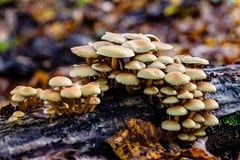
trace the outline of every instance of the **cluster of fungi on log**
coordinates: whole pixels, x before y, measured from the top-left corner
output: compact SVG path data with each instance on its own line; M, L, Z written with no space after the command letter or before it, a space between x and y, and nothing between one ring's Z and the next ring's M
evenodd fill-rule
M86 64L75 65L68 75L78 82L73 83L69 78L60 76L50 78L49 85L53 88L45 90L22 86L18 86L11 92L12 96L12 101L18 103L20 111L24 112L28 111L29 107L49 106L42 111L49 116L50 121L52 121L52 117L64 114L77 113L81 114L93 111L100 102L100 96L104 96L104 93L111 88L125 87L129 93L142 92L149 96L150 104L163 103L167 107L166 111L169 116L169 120L162 121L161 127L168 132L170 139L177 138L184 141L194 141L199 136L206 136L205 129L209 126L213 126L219 124L218 119L214 116L209 114L208 111L218 108L218 103L212 99L205 99L205 94L209 92L215 92L217 87L206 81L206 75L201 67L210 63L206 60L201 58L181 55L171 57L159 55L161 51L172 49L171 45L163 43L155 36L151 34L142 34L128 33L120 34L107 32L102 37L102 41L100 41L83 46L78 46L71 48L71 51L78 56L86 59ZM10 120L16 120L20 118L14 118L14 113Z

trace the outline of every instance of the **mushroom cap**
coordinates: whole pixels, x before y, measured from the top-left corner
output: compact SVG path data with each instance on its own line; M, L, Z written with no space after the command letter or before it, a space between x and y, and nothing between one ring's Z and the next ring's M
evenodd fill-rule
M219 124L219 120L217 119L218 118L213 115L209 115L205 116L205 118L204 125L209 126L215 126Z
M186 68L185 74L189 76L191 79L192 80L201 80L206 79L207 76L206 76L205 72L201 69L192 69L188 68L187 70Z
M151 68L165 69L166 68L164 64L157 60L153 62L146 67Z
M150 38L149 38L146 36L140 33L139 34L135 33L124 33L123 35L128 39L132 40L135 39L143 39L147 41L151 41Z
M92 82L91 82L87 84L82 86L81 89L82 95L85 97L96 95L100 94L101 92L100 85L96 83Z
M196 136L192 134L190 134L189 137L188 141L195 141L196 140Z
M161 63L166 64L164 65L174 63L174 61L171 57L167 56L159 56L158 59Z
M62 76L56 76L52 78L49 80L49 85L53 87L65 87L73 85L72 84L71 78L70 80L69 78Z
M149 38L151 41L160 41L155 35L151 34L145 34L145 36Z
M96 105L100 104L101 101L100 98L99 98L96 96L91 96L89 102L90 105Z
M47 115L52 115L56 113L56 109L53 107L49 108L47 108L43 110L43 113Z
M144 94L149 95L154 95L158 93L158 88L154 87L148 87L144 89L143 92Z
M183 62L181 63L190 64L195 64L204 65L208 65L209 63L209 61L205 59L197 57L186 57L179 59Z
M121 34L116 33L106 32L105 35L102 36L101 39L104 40L115 43L120 44L122 44L128 40Z
M169 50L173 48L173 46L169 44L163 43L159 41L153 41L152 44L153 42L156 48L156 51Z
M140 70L144 68L146 68L146 66L143 62L136 60L132 60L128 62L124 65L124 68L132 70Z
M156 95L154 96L161 98L162 98L166 96L160 92Z
M174 106L169 108L166 110L166 111L168 115L175 116L183 116L188 114L188 111L182 106Z
M19 119L15 116L10 116L8 120L8 122L14 122L18 120Z
M112 68L108 65L107 64L102 62L98 62L98 63L91 64L93 65L91 67L95 70L101 72L108 72L112 71Z
M174 96L170 96L166 98L163 100L163 103L170 104L178 103L180 101Z
M160 90L161 92L167 95L177 95L177 91L174 89L170 87L162 87Z
M184 65L176 63L172 63L172 64L167 65L164 71L168 73L171 72L176 72L177 71L183 73L185 72L185 68Z
M93 47L96 51L97 50L101 47L104 46L113 45L113 43L105 41L97 41L99 42L95 42L93 45Z
M194 98L198 98L203 96L203 93L201 91L197 90L196 90L192 92Z
M157 58L154 54L150 53L146 53L142 54L139 54L134 57L134 59L138 60L142 62L147 63L152 62L157 60Z
M178 135L178 139L179 139L183 141L187 141L189 138L188 134L182 133Z
M151 42L143 39L133 39L135 40L131 40L126 42L122 44L122 46L130 49L136 53L141 53L148 52L157 48L155 47L154 43Z
M201 124L197 123L196 124L196 125L194 129L200 129L201 128Z
M185 108L189 110L194 111L203 110L205 107L204 103L200 100L196 99L190 99L192 100L188 100L184 105Z
M25 99L23 96L18 93L17 93L13 95L12 94L11 100L14 102L23 102Z
M100 86L101 92L105 92L109 90L109 86L106 84L100 84Z
M161 78L161 80L154 80L153 83L155 85L160 85L164 84L164 82Z
M180 89L185 89L189 91L195 91L197 88L196 84L189 82L188 83L181 85L180 84Z
M40 98L40 94L43 90L44 89L38 88L36 90L36 97L39 98Z
M17 86L9 93L12 95L19 93L20 93L20 89L23 87L26 87L24 86Z
M192 133L196 136L206 136L206 132L203 130L199 129L193 132L195 133Z
M197 113L197 114L194 115L192 119L196 122L201 123L205 121L205 119L202 115Z
M219 108L219 104L213 99L205 99L206 100L203 100L204 105L205 103L205 110L213 110Z
M20 90L20 94L23 96L32 96L36 94L37 93L36 89L35 89L31 87L22 87Z
M104 78L99 78L94 82L99 84L101 85L102 84L108 84L108 81Z
M115 79L116 79L117 82L122 84L129 85L137 85L141 82L140 81L137 77L137 76L131 73L121 73L117 75Z
M102 55L107 57L118 58L124 58L133 57L135 55L134 52L130 49L117 45L110 45L101 47L97 50L97 54Z
M145 68L143 69L139 71L138 70L137 77L145 79L150 79L154 80L163 79L165 75L164 72L163 73L160 69L154 68Z
M165 130L172 131L179 131L181 128L181 126L176 122L172 120L166 120L161 123L161 127Z
M108 75L109 80L110 79L115 79L118 74L122 73L122 71L119 71L117 70L112 72Z
M180 90L177 95L177 98L180 99L193 99L193 94L187 90L185 88L184 90Z
M173 85L182 85L188 83L190 81L190 77L180 72L170 72L166 74L164 80L165 78L165 81Z
M71 50L74 54L80 57L87 58L96 58L100 55L96 54L96 52L92 46L88 45L83 45L85 46L80 46L72 47Z
M72 77L89 77L98 75L98 73L92 68L88 65L86 64L82 64L80 65L75 67L71 70L69 74L71 78Z
M217 89L216 89L215 85L212 84L208 82L198 82L197 85L197 89L202 92L216 92Z
M57 102L61 101L61 97L59 92L55 90L52 90L48 89L43 91L40 93L40 99L52 102Z
M182 123L182 126L186 128L195 128L196 124L193 120L188 118L189 119L185 119Z
M61 90L60 95L63 97L71 99L74 98L80 98L81 96L81 92L80 87L75 86L71 86L73 87L64 88Z
M19 118L25 116L25 113L21 111L16 111L11 115L16 117Z

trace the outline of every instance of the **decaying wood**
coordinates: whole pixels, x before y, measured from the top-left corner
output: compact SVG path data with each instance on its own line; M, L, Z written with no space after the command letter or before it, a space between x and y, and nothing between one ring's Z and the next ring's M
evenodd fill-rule
M135 118L153 122L155 125L159 125L163 118L163 106L159 104L155 106L150 106L148 102L148 98L141 94L129 95L120 90L110 90L103 99L96 112L87 114L82 116L74 115L63 117L56 119L54 123L49 126L45 120L31 118L31 115L27 116L23 121L23 125L19 126L10 124L6 124L7 117L2 116L0 119L0 158L8 158L10 159L22 157L28 158L45 157L43 158L50 157L53 159L60 155L64 155L66 157L72 156L74 158L81 156L100 156L100 159L117 159L109 146L104 141L125 126L128 120ZM209 77L216 86L218 90L216 93L207 95L209 97L217 99L221 108L213 113L219 117L227 115L240 110L240 100L239 96L240 90L240 64L235 65L231 65L207 68L205 70ZM240 145L240 140L233 136L233 138L236 138L235 143ZM210 147L214 147L217 149L221 149L212 143ZM210 136L210 143L216 137ZM221 132L218 137L224 136L224 133ZM235 131L240 135L239 130ZM210 135L216 133L211 133L210 129ZM225 145L223 141L221 145Z

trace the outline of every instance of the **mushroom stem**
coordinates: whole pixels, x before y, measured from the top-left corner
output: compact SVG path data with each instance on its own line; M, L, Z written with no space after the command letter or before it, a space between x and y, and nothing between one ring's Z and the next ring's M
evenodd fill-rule
M113 70L113 71L117 70L118 64L118 59L117 58L112 58L111 65L111 66Z
M149 78L146 82L147 87L151 87L152 86L152 82L154 82L150 79Z
M90 100L90 96L87 96L87 97L85 101L84 107L84 111L85 113L88 109L88 105Z
M190 111L189 115L188 116L189 119L192 119L193 115L194 117L195 111Z
M131 89L129 85L126 85L126 88L127 92L131 94L132 93Z
M86 77L83 77L82 80L83 85L87 84L89 81L90 80Z
M93 112L95 109L96 105L90 105L89 110L89 112Z
M173 143L173 138L172 131L168 131L167 136L170 143L170 144Z
M86 58L86 63L89 65L91 65L92 61L90 58Z
M179 116L174 116L174 122L175 120L178 124L179 120Z
M50 114L49 117L49 124L52 124L52 114Z
M18 116L17 121L18 125L21 125L21 118L19 117Z
M203 115L206 116L209 114L208 110L204 110L204 111Z
M153 105L153 95L149 95L149 100L151 105Z

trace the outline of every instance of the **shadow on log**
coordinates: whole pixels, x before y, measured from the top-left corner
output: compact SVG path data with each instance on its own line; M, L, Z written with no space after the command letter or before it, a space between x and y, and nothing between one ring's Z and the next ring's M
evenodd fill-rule
M155 106L150 106L148 102L148 97L141 94L129 95L125 92L121 90L111 90L102 98L102 102L98 107L97 111L93 113L89 113L82 116L76 115L75 114L55 119L54 123L50 125L47 124L46 120L33 118L29 114L23 121L22 126L19 126L11 124L6 124L7 117L2 116L0 119L0 158L8 159L23 158L43 158L58 159L58 157L64 157L67 159L78 159L83 156L88 156L87 159L118 159L109 146L105 142L106 139L113 135L118 131L126 126L128 120L132 118L136 118L151 122L157 126L159 126L164 118L163 116L165 111L163 106L159 104ZM230 65L226 66L207 68L205 70L209 77L219 90L215 93L207 95L207 96L218 100L221 108L213 113L217 116L222 117L231 114L240 110L240 99L239 95L240 91L240 65ZM226 146L230 151L233 147L240 146L240 138L235 135L240 135L240 130L238 126L233 132L221 132L218 127L216 127L208 130L209 134L209 142L207 145L214 154L221 155L220 151L226 151ZM229 143L230 138L233 143Z

